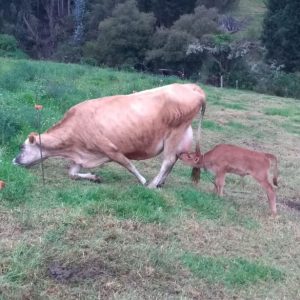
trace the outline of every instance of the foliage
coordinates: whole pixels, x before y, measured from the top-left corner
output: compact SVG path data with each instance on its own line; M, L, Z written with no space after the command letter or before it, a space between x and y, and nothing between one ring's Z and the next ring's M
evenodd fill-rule
M146 49L148 48L149 38L153 34L154 30L155 19L152 14L141 13L137 8L136 4L133 0L129 0L122 4L119 4L112 12L112 16L99 23L98 41L97 39L96 45L91 42L88 44L89 48L88 54L97 60L99 64L104 63L109 66L132 65L138 62L143 61ZM94 45L95 52L91 51Z
M17 40L16 40L14 36L6 34L0 34L0 56L5 57L22 58L26 58L27 56L24 52L19 49Z
M170 27L181 15L190 13L194 10L196 0L142 0L138 0L138 6L142 11L149 12L153 12L156 18L158 26Z
M299 33L300 29L300 2L297 0L284 0L280 1L276 0L268 0L267 5L268 11L265 17L262 38L263 43L267 50L267 59L275 62L277 66L282 65L285 70L291 72L300 71L300 37Z
M204 36L209 33L213 34L218 32L218 15L215 9L207 9L203 6L195 8L194 13L181 16L170 29L162 29L157 31L154 36L152 42L152 49L147 52L147 62L151 67L152 69L158 68L158 66L175 68L179 69L183 69L186 75L192 74L195 68L200 68L202 63L201 57L195 61L195 57L186 55L189 45L196 42Z

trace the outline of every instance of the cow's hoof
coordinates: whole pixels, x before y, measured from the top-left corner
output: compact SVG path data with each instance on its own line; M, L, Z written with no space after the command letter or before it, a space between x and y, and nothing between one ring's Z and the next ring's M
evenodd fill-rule
M90 180L93 181L95 183L101 183L102 181L100 177L98 176L94 176L94 178Z
M150 189L157 189L158 187L158 186L151 183L146 186Z

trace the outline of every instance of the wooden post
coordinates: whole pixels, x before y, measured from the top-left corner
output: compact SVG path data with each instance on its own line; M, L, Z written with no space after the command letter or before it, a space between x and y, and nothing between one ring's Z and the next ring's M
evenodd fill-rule
M220 78L220 87L223 88L223 75L221 75Z

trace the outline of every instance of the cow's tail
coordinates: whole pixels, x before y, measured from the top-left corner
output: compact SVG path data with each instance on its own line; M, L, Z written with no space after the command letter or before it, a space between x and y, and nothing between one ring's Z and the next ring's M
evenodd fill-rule
M206 108L206 103L205 94L204 97L202 99L201 111L199 120L196 138L196 145L195 150L196 154L200 156L201 155L200 144L201 133L202 127L202 123ZM201 171L200 167L193 167L191 175L192 181L196 184L199 182L200 178Z
M278 167L277 157L272 154L266 153L268 154L266 154L270 162L270 170L272 174L273 178L272 179L274 185L277 186L278 186L278 178L279 174Z

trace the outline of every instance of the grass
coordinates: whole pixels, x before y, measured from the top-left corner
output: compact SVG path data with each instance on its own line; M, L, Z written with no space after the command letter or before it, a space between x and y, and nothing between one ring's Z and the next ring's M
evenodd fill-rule
M275 268L268 267L260 263L253 262L240 258L229 259L223 258L218 258L194 255L189 252L182 257L183 262L195 275L208 281L211 283L221 283L230 288L233 286L237 286L240 288L245 285L256 284L261 281L266 281L273 280L275 281L283 279L283 273Z
M297 242L299 235L299 212L295 204L293 209L285 203L299 203L299 169L298 150L299 104L296 100L273 97L243 91L222 89L204 86L208 101L201 138L202 151L207 151L219 143L231 143L276 154L279 160L280 178L277 194L279 218L270 218L266 195L252 179L229 176L226 181L224 199L213 195L212 175L202 171L200 186L193 186L190 181L190 169L178 161L164 187L157 190L150 190L139 185L134 177L123 168L112 163L93 171L104 180L100 185L85 181L71 181L67 175L67 163L60 159L45 160L46 186L42 185L40 166L29 169L14 167L11 161L18 151L18 147L30 132L37 130L33 105L38 102L44 106L42 113L42 129L46 130L61 118L69 107L86 99L118 94L126 94L179 81L178 79L76 65L24 60L0 59L0 180L6 181L6 188L0 191L0 298L7 299L185 299L298 299L300 268L298 264L300 249ZM138 170L150 181L160 169L161 156L147 161L134 162Z

